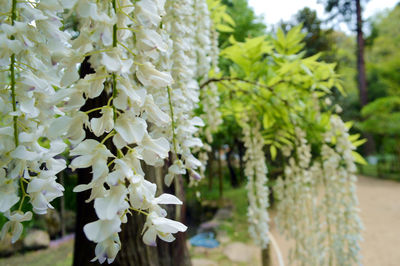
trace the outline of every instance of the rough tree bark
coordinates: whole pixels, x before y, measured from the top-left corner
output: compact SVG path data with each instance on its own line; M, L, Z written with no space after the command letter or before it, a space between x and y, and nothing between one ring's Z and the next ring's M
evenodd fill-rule
M141 231L146 218L142 214L133 213L133 215L128 217L128 222L122 225L122 230L120 236L122 247L113 265L130 266L130 265L141 266L190 266L191 264L188 250L186 244L186 233L179 233L175 235L176 239L173 243L167 243L158 239L156 248L147 246L143 243ZM94 209L93 202L88 203L84 202L90 197L90 191L77 193L77 219L76 224L73 266L86 266L101 265L97 262L90 262L95 256L95 244L87 239L83 231L84 225L98 219ZM184 201L185 197L184 193L182 177L178 178L178 183L170 188L163 188L163 173L157 175L154 167L144 167L146 178L153 182L157 182L159 189L158 194L163 192L173 193L177 190L177 197ZM83 112L107 104L108 96L104 93L94 99L88 99L85 105L81 108ZM185 206L178 207L180 211L176 211L174 206L166 206L168 212L169 218L179 220L184 223L185 211ZM91 167L84 169L78 169L78 184L88 184L91 180ZM86 58L81 67L80 74L81 78L93 72ZM89 138L98 139L90 131L86 130L86 136ZM112 143L110 138L105 144L112 150ZM93 112L89 115L94 117L99 116L98 112ZM179 213L181 217L176 217L176 213ZM167 169L163 169L164 174Z
M94 254L95 244L87 239L83 231L83 228L85 224L95 221L97 218L94 208L93 201L89 203L84 202L90 197L90 191L85 191L76 194L77 198L76 205L77 203L76 218L75 237L73 266L100 265L99 263L93 263L89 262L96 256ZM81 109L83 111L87 111L96 107L102 106L107 104L107 96L103 92L100 96L94 99L88 99L85 104ZM78 184L88 184L91 180L91 168L77 169L78 179ZM88 74L94 73L94 71L91 67L87 57L82 64L80 70L80 77L83 78ZM95 135L88 130L86 130L86 136L89 138L93 138L99 140ZM90 118L96 116L96 112L88 114Z
M135 266L139 265L148 266L190 266L191 264L188 250L186 244L186 233L179 233L175 235L176 239L173 243L167 243L157 238L157 247L152 247L144 245L142 239L141 230L145 221L145 216L134 213L133 216L130 216L127 223L122 226L122 231L120 234L122 248L113 265L130 266ZM163 186L163 177L167 169L158 169L146 166L142 169L146 172L146 178L152 182L158 183L158 195L164 192L174 194L176 190L177 197L184 201L183 179L180 177L176 179L175 186L167 187ZM185 224L185 205L178 207L181 210L177 211L173 205L165 207L168 212L169 218L178 220ZM176 213L180 213L179 218Z

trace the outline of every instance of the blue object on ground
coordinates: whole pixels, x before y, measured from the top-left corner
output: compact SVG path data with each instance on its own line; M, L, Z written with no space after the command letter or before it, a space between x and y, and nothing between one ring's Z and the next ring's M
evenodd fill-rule
M203 232L205 233L200 233L190 238L190 244L193 246L203 247L210 248L214 248L219 246L220 245L218 241L214 238L214 233L210 232Z

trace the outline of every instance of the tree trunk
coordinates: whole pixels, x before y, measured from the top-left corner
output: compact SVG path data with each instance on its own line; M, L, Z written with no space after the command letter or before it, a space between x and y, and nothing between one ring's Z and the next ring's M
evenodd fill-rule
M245 179L244 170L245 166L244 159L245 151L245 147L243 142L236 138L235 141L235 143L237 147L239 159L239 170L241 179L240 182L241 184Z
M356 0L357 28L356 26L357 36L357 57L358 79L358 83L361 107L364 107L368 102L368 98L365 67L364 54L364 41L362 25L363 25L362 16L362 12L360 0Z
M230 174L230 182L232 187L237 188L239 185L238 178L231 160L232 159L233 151L233 150L230 146L228 153L227 151L226 158L227 166L229 170Z
M209 152L209 157L207 165L208 175L208 188L211 192L212 188L213 182L214 169L215 153L215 152L213 148L211 148L211 152Z
M141 230L145 221L145 216L134 213L128 218L128 222L122 226L122 230L120 236L122 248L113 265L130 266L135 266L139 265L148 266L191 266L189 254L186 243L186 233L179 233L175 235L176 239L173 243L167 243L157 238L157 247L151 247L144 244L142 240ZM168 187L158 186L158 195L164 192L174 194L183 201L184 199L183 180L180 176L176 177L175 186ZM160 184L167 168L159 169L155 169L154 167L144 166L143 169L146 174L146 178L150 181L155 183ZM168 212L168 218L174 219L185 223L185 205L176 207L181 209L177 212L175 206L170 205L165 207ZM177 217L178 212L181 217Z
M357 35L357 60L358 78L358 82L360 101L360 105L362 109L368 102L368 94L367 87L365 66L364 53L364 41L363 32L362 25L363 27L362 14L362 10L360 0L356 0L356 11L357 23L356 27ZM365 135L367 141L364 146L366 155L372 155L375 151L375 145L373 137L371 134L366 132Z
M267 248L261 250L262 260L262 266L270 266L272 265L271 254L271 243L269 243L267 247Z
M167 243L158 239L156 247L151 247L144 244L142 239L141 231L146 218L142 214L133 213L133 215L128 217L128 222L122 225L122 229L120 236L122 247L113 265L118 265L125 266L129 265L142 266L186 266L191 265L189 255L186 244L186 234L182 233L175 234L176 240L171 243ZM95 244L87 239L83 231L84 225L98 219L94 209L93 202L88 203L84 202L90 197L90 191L77 193L77 219L76 223L74 253L73 266L86 266L101 265L97 262L90 262L95 256ZM94 99L88 99L86 103L82 108L82 112L107 104L108 98L104 91L100 96ZM78 184L88 184L91 180L91 168L77 169L78 179ZM174 219L174 213L180 213L182 218L178 220L184 223L185 211L184 205L179 212L175 212L175 206L166 206L168 212L169 218ZM179 189L177 197L184 201L184 191L182 178L179 178L178 183L175 187L166 189L164 191ZM151 167L144 167L146 178L153 182L157 182L155 168ZM87 58L86 58L81 67L80 74L82 79L87 74L93 73ZM86 136L101 141L88 130L86 130ZM88 115L92 117L98 116L98 112L93 112ZM110 148L112 143L110 138L105 144ZM157 183L159 188L163 191L162 185L163 181Z
M223 179L222 162L222 152L220 148L218 151L218 167L219 183L219 197L222 198L223 194Z
M83 228L85 224L95 221L97 218L94 208L93 201L89 203L84 202L90 197L90 191L86 191L75 194L77 195L77 202L75 236L74 253L73 266L100 265L99 263L93 263L89 262L95 257L94 248L95 250L95 244L87 239L83 231ZM88 99L85 104L81 109L83 112L107 104L107 95L103 92L100 96L94 99ZM77 169L78 179L77 185L90 183L91 179L91 168ZM80 77L83 78L88 74L94 73L94 71L91 67L87 57L81 65L80 72ZM86 137L99 140L95 135L88 130L86 130ZM88 117L93 117L96 112L91 112Z

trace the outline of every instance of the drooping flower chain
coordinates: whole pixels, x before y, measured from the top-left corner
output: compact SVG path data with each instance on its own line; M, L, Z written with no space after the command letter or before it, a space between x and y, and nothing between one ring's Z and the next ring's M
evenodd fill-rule
M267 208L269 207L269 200L268 196L269 192L267 185L267 168L263 149L264 145L264 140L260 132L260 123L253 121L252 125L248 121L244 121L243 130L243 141L246 148L246 152L244 157L245 163L245 174L248 180L246 187L248 196L249 204L248 211L249 233L256 244L263 248L266 248L269 242L268 231L269 233L269 217Z
M174 241L173 233L187 230L183 224L165 218L167 212L158 204L181 204L182 202L174 196L167 194L156 197L156 185L146 180L139 161L143 160L147 165L160 166L168 155L170 145L167 139L151 131L151 124L167 125L171 122L169 116L161 110L155 102L150 88L164 90L173 82L170 73L158 70L154 64L165 45L157 33L164 10L163 1L143 0L134 3L127 1L115 1L104 3L92 1L78 1L74 7L80 19L79 36L72 44L79 56L90 56L90 63L95 72L78 81L72 88L79 95L85 94L88 98L94 98L105 92L110 98L107 105L100 108L102 116L87 123L84 113L81 124L87 124L96 137L104 136L101 143L91 138L79 143L82 137L77 138L78 145L71 151L71 155L79 156L71 162L72 169L93 167L93 179L89 184L76 187L75 192L91 189L91 196L89 200L95 200L94 205L99 220L88 224L84 228L85 233L89 239L97 243L95 260L111 263L115 258L121 246L118 235L121 224L127 221L126 214L133 210L147 216L143 237L143 241L149 245L156 245L156 236L166 241ZM117 155L111 153L103 143L110 138L117 149Z
M340 265L351 265L360 263L360 241L362 240L361 233L363 226L359 214L358 201L356 193L356 167L354 158L352 152L355 148L349 139L349 135L348 130L345 124L339 116L333 115L330 121L331 129L325 135L326 144L323 145L322 150L323 180L326 193L323 203L325 209L324 211L327 218L326 229L331 232L330 243L329 263Z
M354 175L356 168L352 152L356 148L350 143L348 131L343 122L338 116L331 116L331 129L325 135L325 143L321 148L321 159L312 161L310 149L304 134L300 129L296 129L296 160L290 157L289 164L285 166L285 179L279 178L275 187L278 203L278 214L277 218L278 226L291 238L296 240L295 247L291 254L291 261L297 260L302 265L352 265L352 263L359 263L359 256L362 224L358 214L358 203L355 191L356 176Z
M285 155L290 156L291 151L294 151L294 156L289 158L288 163L284 168L284 178L279 177L274 188L278 200L277 209L277 220L278 228L290 238L295 240L295 246L290 252L289 257L292 262L298 260L303 265L324 265L325 251L325 246L320 244L326 236L322 231L322 227L320 219L321 214L321 210L317 204L318 191L322 176L322 170L319 162L312 162L311 148L307 141L306 136L304 131L297 127L295 130L295 140L294 147L285 147Z
M200 96L203 109L201 117L205 124L199 133L206 141L203 146L199 151L199 158L202 164L200 167L200 172L201 176L204 176L208 160L208 152L212 151L210 144L213 142L213 138L212 134L218 130L218 128L222 123L222 115L218 108L220 101L217 83L211 83L201 89ZM208 21L203 21L197 25L199 26L198 34L203 37L198 38L201 45L199 47L199 56L207 56L206 58L200 61L204 66L200 68L205 70L203 71L199 70L200 74L205 75L200 77L203 80L210 78L210 71L212 75L217 75L220 71L218 65L219 54L218 39L218 33L214 25L212 20ZM204 15L206 18L209 11L204 10L204 3L199 3L199 8L205 13ZM211 68L206 68L206 63L211 62ZM203 49L209 42L210 46ZM207 69L207 73L204 72ZM207 31L207 27L209 27Z
M157 50L163 46L152 33L157 30L163 13L163 1L139 1L135 3L135 14L132 14L133 4L128 1L113 1L113 3L100 3L92 1L80 1L75 4L72 0L67 7L76 9L79 19L79 37L71 43L73 49L63 56L64 73L60 83L64 86L69 86L68 90L60 90L55 98L59 100L67 100L63 110L69 113L69 117L61 116L54 120L48 120L52 130L50 138L56 138L59 134L69 138L71 142L77 146L71 151L71 155L78 155L71 163L71 168L84 168L93 166L93 179L90 184L78 186L74 191L92 190L91 200L95 199L95 207L99 220L85 226L84 230L89 239L98 243L96 250L96 258L101 262L112 262L120 247L118 236L121 222L126 222L126 214L131 209L142 213L146 210L147 219L143 240L153 246L157 235L168 242L174 239L171 233L187 230L185 226L165 218L166 212L157 204L182 204L175 196L164 194L155 199L156 186L144 179L144 174L140 167L140 159L151 165L161 165L163 160L167 157L170 145L166 139L161 136L152 136L147 122L155 124L170 124L169 116L160 110L149 92L148 87L164 89L173 83L169 73L158 71L149 59L157 55ZM108 104L85 113L77 110L85 104L85 98L96 98L104 91L112 96ZM95 72L78 81L76 65L89 55L90 63ZM107 133L101 143L91 139L85 139L83 126L88 126L97 137ZM119 152L117 159L104 145L105 140L111 137ZM88 121L87 113L100 110L101 116ZM18 213L19 217L9 217L21 221L31 218ZM131 41L132 31L135 32L136 42ZM60 42L67 43L68 38L59 38ZM19 199L15 195L10 197L12 202ZM125 178L130 184L127 189L124 184ZM110 165L114 165L114 171L109 172ZM136 148L129 148L129 144L136 144ZM2 168L1 175L9 174ZM125 154L121 151L124 147L128 148ZM6 132L11 138L14 132ZM50 156L55 152L45 152ZM109 189L103 187L106 182ZM35 23L40 19L32 19ZM7 61L11 57L6 54ZM134 82L136 77L139 83Z
M0 4L0 103L0 115L1 119L0 130L0 210L9 220L3 227L1 233L2 239L9 230L12 234L12 243L19 239L23 228L21 222L30 220L33 214L29 211L23 214L22 209L25 199L29 199L34 212L38 214L45 214L48 208L52 208L51 201L58 197L62 196L64 188L56 181L56 175L66 167L65 160L55 157L62 153L66 147L58 132L51 126L57 116L65 115L57 106L61 101L57 96L58 90L62 76L61 60L69 53L66 44L70 37L68 33L59 30L62 24L57 14L63 11L64 7L61 2L55 1L25 2L2 0Z
M165 18L165 23L168 30L171 34L171 38L173 42L173 47L171 55L172 73L175 82L169 91L171 117L173 118L173 145L172 150L176 153L174 163L169 168L169 172L165 179L165 184L170 185L175 175L184 174L188 170L192 180L198 180L200 177L196 170L201 166L201 162L193 156L192 150L203 146L202 141L195 135L199 127L205 126L201 118L194 116L193 110L198 107L199 97L199 85L197 82L198 75L197 71L199 58L199 54L194 53L199 32L199 26L193 16L197 1L182 1L167 1L168 12ZM203 20L210 20L208 12L203 18ZM202 48L207 49L204 45Z

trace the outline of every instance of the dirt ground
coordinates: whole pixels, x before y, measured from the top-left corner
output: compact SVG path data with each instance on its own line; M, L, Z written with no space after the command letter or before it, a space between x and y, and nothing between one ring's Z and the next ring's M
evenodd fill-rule
M366 177L359 177L357 190L361 211L361 217L363 221L365 229L363 233L364 241L361 243L362 261L363 266L400 266L400 183L397 182ZM291 244L287 242L284 238L278 234L276 228L272 223L272 233L276 240L284 258L285 265L288 265L287 258L288 251ZM279 265L274 253L274 265Z

